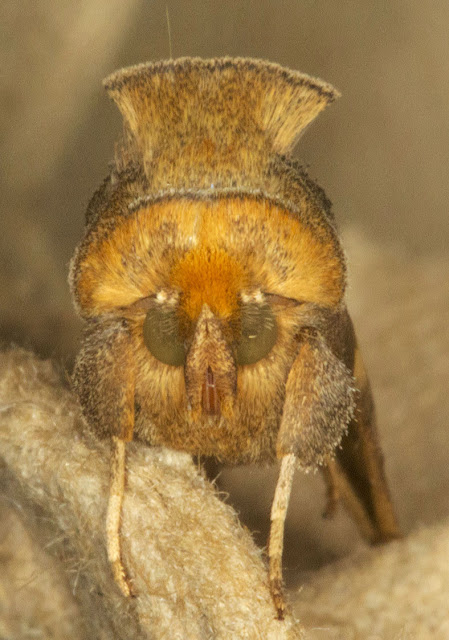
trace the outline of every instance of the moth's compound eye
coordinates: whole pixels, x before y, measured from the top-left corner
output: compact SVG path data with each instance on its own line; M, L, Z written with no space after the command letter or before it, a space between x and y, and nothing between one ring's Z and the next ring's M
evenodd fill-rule
M147 312L143 326L143 333L144 343L152 355L162 363L173 366L181 366L185 364L185 358L186 354L184 344L180 338L179 331L179 321L175 310L154 306Z
M262 305L254 303L241 305L241 319L240 336L237 345L236 358L238 365L247 365L255 363L267 356L276 342L277 338L277 327L274 315L269 305Z

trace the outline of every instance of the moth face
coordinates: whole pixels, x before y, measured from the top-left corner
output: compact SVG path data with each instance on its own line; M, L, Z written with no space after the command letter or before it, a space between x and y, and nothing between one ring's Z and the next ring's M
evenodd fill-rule
M220 435L210 430L211 420L222 430L232 424L240 425L241 440L234 445L243 449L259 427L262 434L267 423L274 425L282 412L286 379L298 346L297 338L304 308L337 306L343 294L344 266L331 238L321 238L293 215L269 202L235 197L206 201L182 198L145 206L120 220L115 227L100 228L79 251L74 262L75 295L82 315L99 319L103 315L126 319L132 339L136 402L139 408L136 429L145 440L159 442L199 451L207 449L205 442L209 437L211 453L215 452ZM191 430L192 423L203 426L203 431ZM148 423L156 425L150 434L146 431ZM175 431L179 441L170 439Z
M134 331L140 354L144 349L147 362L160 369L165 367L167 376L179 376L181 371L184 378L185 391L184 408L188 410L190 418L204 415L232 417L238 391L239 373L246 368L257 369L257 365L269 364L273 349L280 339L282 350L285 346L286 334L285 320L289 310L298 306L300 302L264 292L252 283L252 275L245 270L244 261L236 259L223 249L215 248L206 245L190 250L174 261L169 276L169 286L133 305L137 314L133 321Z
M192 416L208 415L232 417L237 389L238 368L255 365L267 359L278 339L278 324L275 312L269 302L269 297L256 290L252 293L237 292L234 300L216 300L223 294L219 290L219 284L211 277L209 290L206 286L199 297L199 292L173 290L169 292L163 291L148 301L149 307L142 326L143 343L151 356L168 367L183 368L188 408ZM224 303L225 308L220 312L216 302ZM196 297L195 304L192 309L192 296ZM219 281L221 273L217 272ZM293 305L295 301L287 301Z

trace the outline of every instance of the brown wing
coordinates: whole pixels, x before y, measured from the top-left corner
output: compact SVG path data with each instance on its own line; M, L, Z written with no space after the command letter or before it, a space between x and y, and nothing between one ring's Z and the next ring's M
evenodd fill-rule
M334 335L330 336L335 348L345 360L348 367L353 370L359 392L355 415L337 453L336 458L330 461L324 471L329 491L329 511L333 510L337 500L340 498L357 523L363 536L373 543L383 542L402 536L396 519L385 476L383 455L380 446L376 426L374 405L370 386L349 316L346 312L341 316L338 329ZM336 343L345 345L343 354Z

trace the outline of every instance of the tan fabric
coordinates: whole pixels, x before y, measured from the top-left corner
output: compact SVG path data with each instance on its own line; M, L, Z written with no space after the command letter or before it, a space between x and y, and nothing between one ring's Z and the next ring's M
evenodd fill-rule
M294 630L291 617L284 624L276 620L260 553L230 507L224 504L187 455L134 444L128 445L128 471L122 522L123 559L138 595L135 599L124 599L114 582L105 551L105 513L109 476L109 447L79 437L80 415L73 397L61 384L50 363L39 361L31 354L20 349L3 353L0 363L1 453L13 477L5 491L28 519L29 530L42 546L61 560L84 623L84 637L197 639L260 638L293 640L302 637L299 629ZM17 575L1 586L8 592L18 590L23 582L23 575ZM39 585L40 563L36 555L36 566L30 566L29 580ZM45 611L36 596L35 624L42 629L40 617ZM68 622L66 606L56 606L54 614ZM8 600L20 611L20 596L8 595ZM21 614L15 627L6 632L20 637ZM53 631L62 638L60 624ZM14 624L5 610L6 623ZM79 620L75 614L73 624L79 628Z

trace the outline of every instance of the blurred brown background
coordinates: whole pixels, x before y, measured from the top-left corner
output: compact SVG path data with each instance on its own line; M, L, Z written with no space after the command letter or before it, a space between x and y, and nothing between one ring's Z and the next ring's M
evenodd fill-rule
M0 340L25 345L46 356L53 355L68 367L76 351L80 325L72 308L66 280L69 260L82 234L85 205L105 174L122 124L117 110L107 99L100 83L105 75L122 66L170 57L167 15L168 8L173 56L247 56L265 58L322 78L342 91L342 98L317 119L298 146L297 155L327 191L347 241L350 272L350 299L377 395L381 427L393 492L404 529L436 521L449 514L447 448L448 380L447 325L448 303L447 221L449 152L448 96L449 78L449 2L425 0L386 0L330 2L326 0L172 1L115 0L15 2L3 0L0 18L1 99L0 108L1 141ZM301 477L286 539L291 541L288 566L308 570L350 550L355 532L342 514L330 526L317 522L324 495L318 479ZM249 525L260 531L260 542L264 542L275 471L269 473L271 485L264 494L260 482L266 471L225 473L224 484ZM320 490L317 499L310 500L311 493ZM242 482L248 491L238 494ZM256 512L267 516L262 524Z
M85 207L92 193L106 172L121 125L117 109L107 100L101 85L102 77L122 66L170 57L166 11L170 17L172 57L237 55L265 58L320 77L334 84L344 96L317 120L301 141L297 154L324 187L332 201L341 227L357 225L369 239L384 244L398 244L414 254L445 253L449 232L447 220L449 148L448 100L449 58L449 3L426 0L388 0L333 2L321 0L234 1L183 1L115 0L15 2L4 0L1 10L1 142L0 335L35 348L42 353L67 358L75 349L76 328L66 281L68 262L81 234Z

